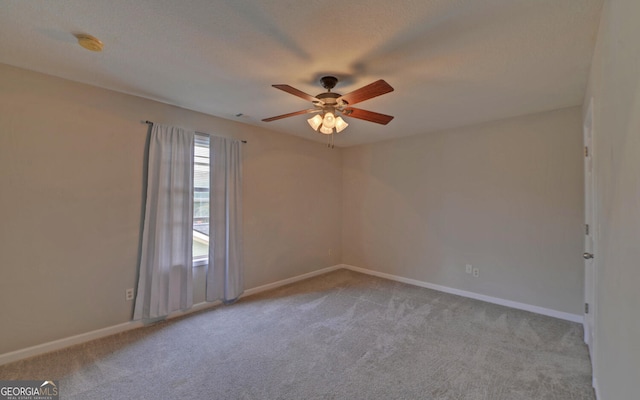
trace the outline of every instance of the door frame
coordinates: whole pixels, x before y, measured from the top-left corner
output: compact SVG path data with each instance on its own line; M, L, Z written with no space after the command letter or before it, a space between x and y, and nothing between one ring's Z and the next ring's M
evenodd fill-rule
M583 122L584 158L584 176L585 220L584 252L594 254L593 258L584 260L585 271L584 294L585 307L584 322L584 341L588 345L593 366L595 364L595 350L597 339L595 328L595 324L597 313L597 300L598 260L597 243L599 227L597 217L596 178L595 174L596 152L594 136L594 99L590 98L587 110Z

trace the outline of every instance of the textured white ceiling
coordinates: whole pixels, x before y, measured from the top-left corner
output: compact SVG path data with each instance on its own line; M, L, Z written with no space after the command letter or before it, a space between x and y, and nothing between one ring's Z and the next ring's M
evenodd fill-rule
M349 127L336 137L336 146L349 146L581 104L587 80L602 0L329 0L173 0L59 0L0 0L0 62L171 104L318 141L326 139L309 128L303 115L268 123L259 121L263 118L309 108L308 102L271 87L271 84L288 84L313 95L323 92L317 78L330 73L343 79L333 91L344 94L381 78L395 87L396 91L356 105L360 108L396 116L387 127L351 118ZM77 45L73 33L90 33L106 43L103 53L88 52Z

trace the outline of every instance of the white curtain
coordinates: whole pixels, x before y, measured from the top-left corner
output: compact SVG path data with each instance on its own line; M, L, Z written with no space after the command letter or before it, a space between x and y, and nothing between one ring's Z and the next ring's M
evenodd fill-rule
M192 285L193 197L193 175L194 141L195 132L155 123L152 128L149 149L147 191L142 242L142 250L134 315L134 319L153 319L165 316L173 311L191 308L193 304Z
M206 281L206 301L221 300L225 302L232 302L242 294L243 290L242 197L242 143L237 140L212 136L210 144L210 229L209 260Z

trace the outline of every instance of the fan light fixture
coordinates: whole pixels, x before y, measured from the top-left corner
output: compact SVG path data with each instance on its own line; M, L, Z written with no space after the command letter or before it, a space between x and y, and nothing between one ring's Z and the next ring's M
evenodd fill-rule
M324 115L323 121L323 125L326 127L331 129L335 127L335 123L336 123L335 119L335 115L331 112L326 112Z
M314 131L317 131L322 123L323 121L322 117L319 115L315 115L315 116L307 120L307 121Z
M330 134L334 133L334 127L337 134L341 132L349 125L341 116L335 117L333 112L329 111L325 112L323 116L317 115L307 120L307 121L314 131L317 131L324 134Z
M337 132L338 133L339 133L347 127L348 127L349 124L345 121L340 117L340 116L336 118L335 128Z

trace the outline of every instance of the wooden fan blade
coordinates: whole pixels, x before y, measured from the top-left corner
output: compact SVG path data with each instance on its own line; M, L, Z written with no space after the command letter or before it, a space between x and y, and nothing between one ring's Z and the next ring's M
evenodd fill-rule
M342 100L346 101L350 105L351 105L385 94L393 91L394 89L384 80L381 79L354 91L340 97L338 101Z
M310 113L319 112L322 110L314 109L306 109L308 110L303 110L286 114L281 115L268 118L262 119L263 122L269 122L293 116Z
M344 109L343 114L346 116L364 120L376 123L386 125L395 117L387 115L366 110L349 107Z
M301 98L312 102L317 101L321 101L315 97L308 94L290 86L291 85L282 84L278 84L276 85L272 85L273 87L281 90L293 95L297 96Z

